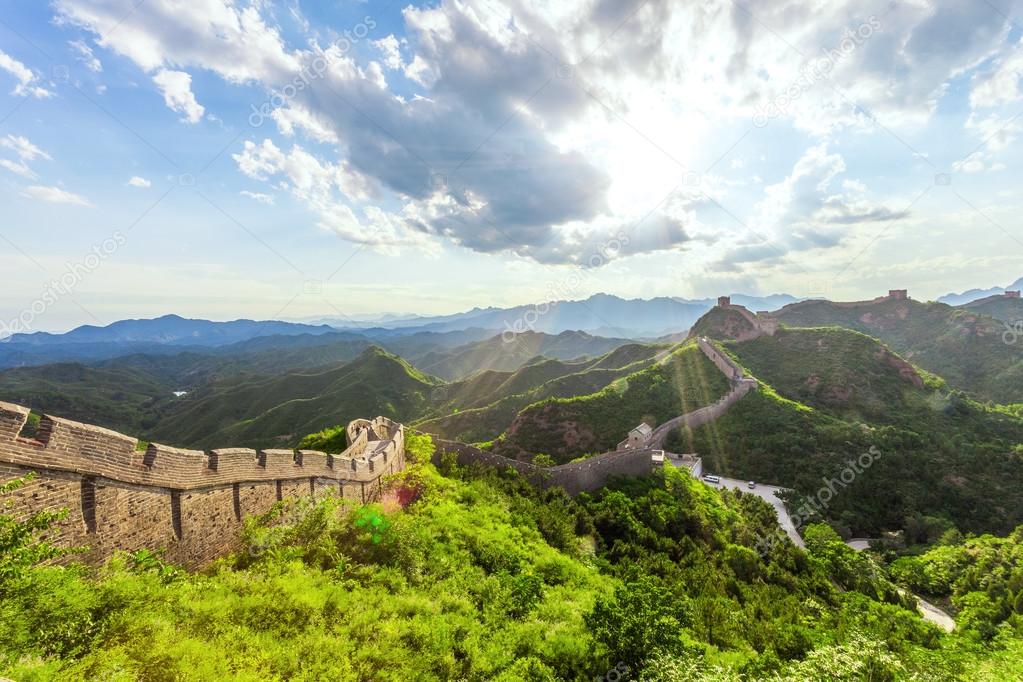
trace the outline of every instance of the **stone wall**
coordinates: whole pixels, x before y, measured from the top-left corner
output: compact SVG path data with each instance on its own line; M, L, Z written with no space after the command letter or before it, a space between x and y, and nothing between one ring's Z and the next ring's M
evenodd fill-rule
M609 452L579 461L551 467L543 467L498 455L463 443L434 438L437 450L433 461L438 464L444 453L454 453L458 464L465 466L475 464L502 469L510 467L522 474L532 483L540 487L562 487L571 495L593 491L605 486L613 477L649 475L658 465L653 464L653 456L661 452L647 448Z
M55 525L50 539L62 546L90 548L79 559L96 564L116 550L164 549L169 560L188 566L199 566L238 547L242 518L266 512L276 501L291 497L323 495L329 490L360 503L378 498L384 476L405 468L404 427L388 419L358 420L349 426L350 446L340 456L306 450L219 449L206 452L151 444L144 450L137 449L137 439L116 432L56 417L43 416L35 438L23 438L20 434L30 412L26 407L0 402L0 483L19 478L33 471L36 477L14 492L14 513L24 516L36 511L67 509L69 516Z

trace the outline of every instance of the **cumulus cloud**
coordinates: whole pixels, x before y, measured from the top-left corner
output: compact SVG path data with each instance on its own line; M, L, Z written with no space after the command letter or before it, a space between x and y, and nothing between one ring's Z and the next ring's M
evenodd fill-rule
M846 128L910 129L930 117L953 79L990 62L998 85L1011 81L1013 58L999 55L1008 33L1006 19L980 2L822 2L809 14L798 0L764 0L758 3L594 0L581 4L513 1L500 5L484 0L445 0L403 10L404 36L372 37L370 50L353 50L309 36L302 48L288 49L279 30L263 17L263 4L202 0L184 7L172 0L149 0L130 12L131 0L56 0L60 18L93 32L96 44L123 54L166 83L161 86L167 104L193 122L203 116L183 69L206 69L233 83L259 83L270 94L299 82L268 114L281 133L296 140L286 151L269 140L250 140L234 158L241 173L277 186L308 204L322 226L350 240L380 246L443 241L480 252L509 252L544 263L585 263L602 242L631 228L633 237L619 255L685 248L698 241L709 243L734 228L710 224L706 213L720 198L709 191L673 200L650 214L649 184L693 161L688 153L716 130L712 124L698 132L677 124L679 113L697 106L714 125L748 127L758 112L781 119L814 142L786 179L756 189L751 226L776 246L732 238L736 258L778 258L778 253L839 245L858 224L904 219L906 214L874 200L859 187L834 182L846 172L844 159L823 143ZM635 146L665 148L675 164L659 170L627 153ZM977 82L976 101L992 101L999 87ZM609 125L624 116L628 132L610 140ZM301 137L331 146L329 151L304 149ZM126 13L128 17L116 32L104 32Z
M18 81L11 93L16 96L30 96L38 98L47 98L53 96L52 92L38 84L39 79L32 70L0 49L0 69L9 73Z
M133 176L126 182L130 186L140 188L149 188L151 185L151 181L142 177L138 176Z
M373 45L381 52L383 59L383 64L389 69L403 69L404 63L401 54L399 41L392 33L384 38L379 40L373 41Z
M52 203L77 205L87 207L93 206L85 197L62 189L58 187L50 186L33 185L27 187L21 191L21 195L27 198Z
M199 104L191 90L191 77L187 72L167 70L159 70L153 77L153 80L163 94L166 106L184 115L182 120L191 123L196 123L201 120L205 110L203 106Z

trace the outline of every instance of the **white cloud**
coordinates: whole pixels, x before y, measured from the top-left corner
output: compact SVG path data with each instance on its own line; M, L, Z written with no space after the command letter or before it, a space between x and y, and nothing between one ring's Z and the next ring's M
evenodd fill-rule
M82 40L70 41L69 44L77 56L76 58L90 70L97 73L103 70L101 62L95 55L91 47Z
M18 82L11 94L18 96L32 96L38 98L48 98L54 94L38 84L38 77L25 65L4 52L0 49L0 68L14 76Z
M29 179L36 179L39 175L28 166L27 162L38 158L49 160L50 156L23 136L10 134L0 139L0 146L13 151L19 160L0 159L0 166L9 171Z
M379 40L373 41L373 45L378 48L383 56L383 63L388 69L397 70L402 69L404 65L400 50L400 45L398 40L392 33L384 38Z
M142 177L138 176L133 176L126 182L130 186L140 188L149 188L151 185L151 181Z
M127 57L149 72L171 67L199 67L215 71L229 81L237 83L260 81L275 85L285 82L298 68L297 59L286 51L278 30L269 26L260 15L260 2L242 7L224 0L195 0L185 3L178 0L148 0L142 3L131 0L57 0L56 5L60 20L85 28L97 36L97 44Z
M173 110L183 114L183 121L194 123L200 121L205 110L203 106L199 104L191 90L191 77L187 72L167 70L159 70L154 76L153 80L163 94L166 105Z
M970 95L970 102L973 109L991 108L1017 101L1023 96L1020 85L1023 74L1023 42L1017 42L1005 55L995 61L994 67L987 72L975 74L973 78L973 85Z
M24 197L51 203L78 205L80 206L91 207L92 205L85 197L62 189L58 187L33 185L25 188L21 193Z
M52 159L49 155L23 136L9 134L5 137L0 139L0 146L13 150L23 161L32 161L37 158L48 159Z
M318 214L320 224L356 242L387 245L442 240L480 252L508 252L543 262L582 263L595 243L636 222L675 184L675 177L707 155L715 143L749 128L757 111L773 105L778 121L810 147L787 179L762 187L725 178L707 180L716 193L744 186L743 200L757 208L752 219L786 251L837 246L855 224L899 219L904 215L870 198L865 185L834 186L846 163L823 144L851 128L913 133L931 117L952 80L997 57L1008 34L1005 19L982 3L872 0L818 3L812 13L798 0L765 0L756 3L651 1L632 8L611 0L582 3L518 2L497 8L487 0L444 0L403 10L405 38L389 35L372 41L380 61L360 61L360 53L308 39L300 49L288 49L262 2L148 0L131 13L132 0L56 0L61 18L96 33L98 44L127 56L149 73L178 74L163 90L167 104L195 122L203 115L181 68L205 68L232 83L255 82L274 93L318 62L326 65L309 87L299 88L270 114L282 134L330 144L333 150L314 155L295 143L285 152L269 141L248 143L234 158L243 174L280 185ZM635 252L675 249L731 231L731 218L708 224L700 197L676 197L641 224ZM128 13L117 32L104 31ZM564 63L579 65L562 74Z
M17 162L7 159L0 159L0 166L16 174L29 179L36 179L38 176L32 169L22 162Z
M241 190L240 195L250 198L260 203L267 205L275 205L275 200L274 196L265 193L253 192L246 190Z

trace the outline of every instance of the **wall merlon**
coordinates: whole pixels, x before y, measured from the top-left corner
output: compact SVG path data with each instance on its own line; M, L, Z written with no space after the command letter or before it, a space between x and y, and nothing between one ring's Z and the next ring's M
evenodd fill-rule
M151 471L162 472L178 477L193 479L203 473L210 465L209 457L202 451L176 448L156 443L151 443L146 450L141 463Z
M301 462L303 469L312 471L312 475L331 476L335 467L334 457L323 452L311 450L298 450L297 457Z
M286 449L268 449L264 450L260 450L257 457L260 466L264 468L268 473L286 476L292 476L300 473L300 469L301 465L297 459L295 451Z
M10 403L0 402L0 439L7 440L14 440L20 433L30 413L29 408Z
M223 448L211 450L208 457L210 469L222 474L241 478L247 476L251 478L257 476L261 478L263 473L255 450L247 448Z
M48 453L64 458L78 458L95 464L98 473L114 468L134 468L142 463L142 453L136 451L137 439L111 430L44 414L40 421L36 439Z

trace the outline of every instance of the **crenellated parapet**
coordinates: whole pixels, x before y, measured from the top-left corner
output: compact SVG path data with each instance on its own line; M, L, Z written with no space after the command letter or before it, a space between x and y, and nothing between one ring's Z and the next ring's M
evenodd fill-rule
M383 417L372 420L356 420L368 426L342 454L334 455L307 450L230 448L205 451L184 449L153 443L144 450L137 450L138 440L108 429L51 416L42 416L35 438L22 438L20 434L28 417L28 408L0 401L0 463L60 470L98 476L133 484L186 490L238 482L316 477L343 480L370 480L379 475L380 465L393 460L404 447L403 426ZM376 433L386 434L386 440L375 438Z
M70 516L59 528L60 540L68 545L93 547L89 559L100 560L116 549L163 548L183 563L196 566L232 549L243 516L267 511L273 503L287 497L319 494L329 489L344 497L363 502L377 498L382 490L382 477L404 469L404 426L384 417L355 420L348 426L349 444L344 453L332 454L310 450L225 448L208 451L178 448L156 443L140 450L137 439L111 430L47 415L42 417L33 438L21 436L31 411L22 405L0 402L0 483L33 473L36 478L15 492L15 513L27 514L46 509L68 508Z

